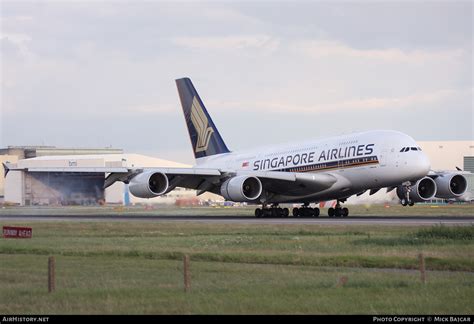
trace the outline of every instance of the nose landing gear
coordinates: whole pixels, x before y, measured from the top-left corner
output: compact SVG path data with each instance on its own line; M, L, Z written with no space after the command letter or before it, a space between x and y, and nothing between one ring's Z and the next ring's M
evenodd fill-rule
M411 200L404 198L400 200L401 205L404 206L414 206L414 202Z
M414 204L413 200L410 199L411 185L406 185L405 188L405 197L401 198L400 202L402 206L414 206Z

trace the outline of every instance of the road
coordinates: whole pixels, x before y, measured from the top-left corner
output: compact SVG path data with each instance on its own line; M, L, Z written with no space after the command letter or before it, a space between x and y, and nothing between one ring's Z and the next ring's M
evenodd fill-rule
M463 217L455 216L450 217L442 216L418 216L420 217L408 216L401 217L395 216L357 216L345 218L330 218L326 217L312 218L257 218L242 216L208 216L204 215L186 216L158 216L154 215L146 216L118 215L56 215L52 216L38 215L0 215L0 222L25 221L78 221L82 222L87 221L96 221L105 222L109 221L130 222L183 222L233 224L293 224L348 225L375 225L402 226L431 225L439 224L448 225L474 225L474 216L468 216Z

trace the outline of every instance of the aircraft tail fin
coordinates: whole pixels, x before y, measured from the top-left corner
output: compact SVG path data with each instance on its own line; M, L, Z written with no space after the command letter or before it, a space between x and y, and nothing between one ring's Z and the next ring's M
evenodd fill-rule
M8 161L7 163L2 163L4 170L4 176L6 179L7 174L9 173L10 169L8 165Z
M194 153L196 159L218 154L226 153L230 152L218 131L197 92L189 78L183 78L175 80L177 87L181 103Z

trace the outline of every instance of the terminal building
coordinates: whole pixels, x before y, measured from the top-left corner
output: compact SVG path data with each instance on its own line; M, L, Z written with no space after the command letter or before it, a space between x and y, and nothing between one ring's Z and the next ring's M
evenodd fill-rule
M189 167L189 165L137 154L124 154L123 150L110 148L58 148L50 146L26 147L11 146L0 150L0 162L16 163L19 168L37 167L53 168L61 168L61 172L35 172L11 171L5 179L3 167L0 171L0 202L24 205L78 205L154 203L162 203L173 204L180 202L196 204L198 200L195 190L179 188L163 196L150 199L140 199L129 194L127 185L118 182L106 189L102 188L106 174L102 173L79 173L67 172L67 167L121 167ZM474 141L435 141L431 142L417 142L430 159L433 170L453 170L457 168L474 173ZM396 201L398 199L393 191L388 195L385 190L381 190L371 197L366 193L359 197L350 197L348 203L371 203ZM467 174L469 197L474 200L474 174ZM222 197L212 194L205 194L199 197L199 201L223 201Z

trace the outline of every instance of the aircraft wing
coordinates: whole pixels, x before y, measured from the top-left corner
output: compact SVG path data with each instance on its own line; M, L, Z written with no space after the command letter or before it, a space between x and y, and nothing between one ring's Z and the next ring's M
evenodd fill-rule
M105 189L118 181L127 183L140 173L149 172L159 172L167 175L169 182L169 192L177 187L181 187L198 190L198 195L207 191L219 194L222 183L231 177L243 175L258 177L262 183L264 189L272 193L290 195L302 195L314 193L324 190L330 187L337 181L335 177L330 174L320 173L316 174L312 173L285 172L265 171L243 171L223 170L215 168L138 168L116 167L28 167L22 168L14 167L10 164L4 164L5 172L14 171L43 172L92 173L102 173L107 174L104 184Z
M330 187L336 182L336 178L329 174L314 174L287 172L261 172L255 171L239 172L208 168L145 168L138 170L131 170L125 173L112 173L105 179L105 188L111 185L116 181L128 182L136 175L143 172L160 172L167 175L169 182L169 191L177 187L181 187L198 190L198 195L208 191L218 194L220 194L220 188L223 182L231 177L244 175L258 177L262 183L264 189L272 193L279 194L294 195L309 194L321 191Z

